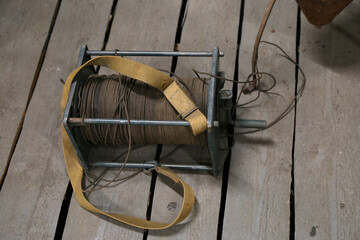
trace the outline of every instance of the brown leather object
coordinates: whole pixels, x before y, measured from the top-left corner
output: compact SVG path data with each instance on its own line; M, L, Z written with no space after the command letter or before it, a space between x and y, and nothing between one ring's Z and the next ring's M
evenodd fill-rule
M302 11L307 18L309 22L315 25L319 26L327 24L335 18L346 6L352 2L352 0L296 0Z

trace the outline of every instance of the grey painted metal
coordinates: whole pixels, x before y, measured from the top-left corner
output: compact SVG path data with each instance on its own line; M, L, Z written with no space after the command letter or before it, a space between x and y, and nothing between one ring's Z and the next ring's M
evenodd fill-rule
M212 166L204 165L186 165L162 164L161 166L178 169L191 170L199 170L212 171L214 175L217 175L219 170L219 160L218 139L217 134L220 130L218 121L215 122L217 90L217 80L215 77L211 77L209 85L208 100L211 104L208 104L208 146L212 161ZM86 169L90 166L94 166L94 163L87 163L86 159L84 158L74 137L70 129L71 125L94 124L126 124L129 122L125 119L106 119L74 118L69 118L70 114L70 111L77 85L77 81L73 81L63 118L63 124L75 149L83 167ZM198 57L204 54L203 58L207 56L209 57L208 52L135 52L133 56L139 56L144 54L147 56L189 56ZM189 123L185 121L164 121L142 120L130 120L130 124L163 125L185 126L189 126ZM111 51L106 52L102 51L88 51L86 45L84 45L80 52L78 66L82 65L85 62L90 59L90 54L109 55L115 55L115 52L111 53ZM212 74L217 75L219 62L219 56L224 54L219 53L219 49L216 46L210 56L212 57ZM121 167L121 165L111 162L107 163L101 163L102 166L110 167ZM140 167L144 167L143 163L127 163L127 167L135 166ZM120 51L116 53L120 56ZM123 52L124 57L127 52ZM155 166L153 163L151 167Z
M143 56L172 57L176 56L181 57L211 57L213 56L213 52L194 52L162 51L121 51L107 50L103 51L99 50L88 50L87 49L86 54L90 56L116 56L114 55L123 56ZM225 53L221 52L220 51L219 56L223 57Z
M211 171L213 170L212 166L208 165L197 165L177 164L163 164L143 163L126 163L124 167L125 168L142 168L147 169L157 167L164 167L181 170L194 170L207 171ZM95 162L91 163L88 163L89 167L100 167L115 168L119 168L123 166L124 165L123 163L111 162Z
M67 125L72 126L78 126L96 124L124 125L128 124L128 120L124 119L111 119L89 118L69 118L67 121ZM131 125L145 125L168 126L190 126L190 123L186 121L173 121L151 120L130 120L129 123ZM231 121L231 125L240 128L255 128L262 129L266 128L266 120L240 119L236 119L235 122ZM219 126L218 121L214 121L214 126Z
M223 100L231 100L231 101L230 104L232 101L233 94L231 90L221 90L220 93L220 98Z
M229 90L222 90L220 96L221 96L221 100L223 105L222 112L225 112L224 116L219 116L222 117L222 121L220 121L220 127L226 128L228 125L232 125L237 128L247 128L264 129L268 126L265 120L244 119L238 119L232 120L232 100L230 96L232 97L232 92Z
M216 83L217 79L215 77L211 76L208 86L208 110L207 117L208 127L210 128L213 126L214 118L215 105L216 97ZM213 53L212 60L211 74L216 76L218 72L218 65L219 51L218 47L214 47Z
M73 145L78 157L79 157L82 167L87 170L89 168L88 167L75 139L72 133L68 124L68 119L73 99L77 84L77 81L74 81L71 86L70 88L69 95L64 112L63 118L62 121L63 121L63 125L69 137L69 138ZM85 54L87 50L87 45L83 45L80 50L79 58L78 59L77 63L77 67L80 67L83 63L87 61L88 59L85 55Z
M70 141L71 141L78 156L81 164L84 169L88 169L87 165L83 156L70 129L70 127L68 124L68 117L72 101L74 94L76 88L77 82L74 82L71 86L70 88L69 97L64 113L63 122L64 127L69 137Z
M152 120L130 120L128 123L128 120L124 119L110 119L90 118L69 118L68 120L68 124L72 126L79 126L87 124L102 124L121 125L125 125L129 123L132 125L148 125L167 126L190 126L190 123L186 121L172 121Z
M86 63L85 59L90 59L90 57L88 56L86 56L86 51L87 53L88 49L87 45L83 45L80 50L79 57L76 65L78 66L76 67L80 67L85 61Z
M235 128L236 127L243 128L252 128L261 129L265 129L267 125L265 120L260 120L242 119L236 119L234 123Z
M219 141L218 134L221 128L214 126L216 108L217 108L216 104L217 102L216 100L218 92L217 91L217 78L213 77L218 75L218 70L219 62L218 64L219 56L219 51L218 47L214 47L213 51L211 71L212 75L209 81L208 90L208 108L207 119L208 129L207 133L208 145L209 152L212 160L212 164L213 172L214 176L217 176L219 171L219 162L220 154L218 149Z

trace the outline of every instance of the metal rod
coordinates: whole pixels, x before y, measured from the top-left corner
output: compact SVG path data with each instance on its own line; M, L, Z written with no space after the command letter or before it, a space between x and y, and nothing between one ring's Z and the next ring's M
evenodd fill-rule
M98 124L124 125L128 124L128 120L124 119L109 119L89 118L69 118L67 124L71 126L76 126ZM185 121L171 121L151 120L130 120L130 125L145 125L168 126L190 126L189 122ZM266 120L240 119L236 119L233 125L240 128L255 128L262 129L266 128ZM217 127L219 125L217 121L214 121L214 126Z
M110 119L90 118L69 118L68 120L68 124L70 125L77 126L75 125L80 126L86 124L103 124L120 125L124 125L128 124L128 121L129 120L123 119ZM129 123L132 125L148 125L169 126L190 126L189 122L185 121L171 121L151 120L130 120Z
M213 50L212 62L211 71L212 75L210 78L208 85L208 109L207 116L208 132L207 130L208 147L212 162L212 171L215 177L217 176L219 171L219 153L218 149L219 143L219 139L217 136L217 129L215 129L215 118L217 90L217 84L218 86L217 78L213 77L213 76L218 74L219 60L219 51L218 47L214 47Z
M196 170L207 171L211 171L213 170L212 166L206 165L200 165L180 164L160 164L156 165L151 163L126 163L124 167L125 168L142 168L147 169L157 167L164 167L181 170ZM123 166L123 163L109 162L94 162L92 163L88 163L88 166L93 167L100 167L115 168L119 168Z
M235 127L244 128L250 128L265 129L267 124L265 120L261 120L243 119L236 119L234 125Z
M114 55L123 56L159 56L170 57L174 56L189 57L211 57L213 56L213 52L186 52L166 51L116 51L116 55L114 50L107 50L103 51L99 50L88 50L87 49L86 54L90 56L106 56L104 55L111 56L116 56ZM223 57L224 56L224 52L220 52L218 56Z
M218 63L219 49L215 46L213 53L211 72L212 76L211 76L208 85L208 111L207 116L208 126L211 127L214 125L214 121L216 96L216 88L217 80L213 75L217 75L218 69Z

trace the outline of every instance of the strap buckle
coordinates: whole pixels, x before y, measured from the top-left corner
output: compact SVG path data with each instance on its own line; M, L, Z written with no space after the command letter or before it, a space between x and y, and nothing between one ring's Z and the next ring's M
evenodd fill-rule
M191 110L187 113L185 114L181 114L180 117L183 121L184 120L190 115L194 112L199 109L197 106Z

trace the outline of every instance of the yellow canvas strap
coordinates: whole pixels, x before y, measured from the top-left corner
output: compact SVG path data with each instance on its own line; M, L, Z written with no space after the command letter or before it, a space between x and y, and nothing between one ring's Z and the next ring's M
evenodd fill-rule
M67 78L64 88L61 103L61 110L63 116L71 85L74 78L79 71L86 66L95 65L105 66L127 76L144 82L162 91L166 97L185 120L189 121L193 131L194 135L198 134L206 130L207 126L205 116L199 111L195 105L179 87L172 78L155 69L145 65L125 58L109 56L105 56L92 59L80 67L74 70ZM157 172L167 177L175 183L180 184L183 189L183 201L181 209L178 215L174 221L170 223L164 223L151 221L139 218L121 214L105 212L100 210L91 204L86 198L82 190L82 185L83 169L80 163L75 150L64 127L62 125L62 138L64 155L70 180L77 200L82 207L92 212L104 215L119 221L138 228L156 230L165 229L184 220L191 213L194 203L194 194L192 188L177 175L168 169L161 167L154 168Z

